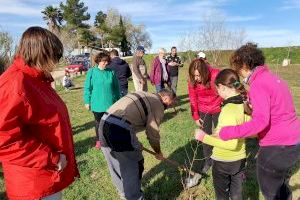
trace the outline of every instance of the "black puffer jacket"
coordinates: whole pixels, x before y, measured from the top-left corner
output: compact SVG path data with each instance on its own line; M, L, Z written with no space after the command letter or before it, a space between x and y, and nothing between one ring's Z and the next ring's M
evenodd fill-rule
M108 67L109 68L113 70L115 72L119 82L120 86L120 88L128 88L128 80L127 80L131 75L131 71L128 64L125 60L118 58L120 57L116 57L112 59Z

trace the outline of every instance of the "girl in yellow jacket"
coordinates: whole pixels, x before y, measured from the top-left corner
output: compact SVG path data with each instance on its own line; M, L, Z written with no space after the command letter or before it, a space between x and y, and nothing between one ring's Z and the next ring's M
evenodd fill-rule
M214 186L217 200L226 200L230 198L233 200L238 200L243 199L242 194L242 190L243 172L245 165L246 158L245 141L244 139L236 139L225 141L218 138L218 133L222 127L227 126L239 125L250 119L249 115L245 114L245 112L250 110L244 102L245 90L239 79L239 77L236 72L230 69L223 69L217 76L215 82L218 93L224 100L222 106L221 112L219 116L218 123L214 135L209 135L199 128L195 132L195 139L201 141L206 144L213 146L213 152L211 157L213 161L212 173Z

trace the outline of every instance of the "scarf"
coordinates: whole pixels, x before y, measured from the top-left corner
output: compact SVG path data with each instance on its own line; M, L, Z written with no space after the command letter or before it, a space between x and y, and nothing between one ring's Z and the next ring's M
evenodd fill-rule
M168 80L168 74L166 68L166 60L163 58L161 58L159 57L160 62L162 66L163 74L163 80L166 81Z

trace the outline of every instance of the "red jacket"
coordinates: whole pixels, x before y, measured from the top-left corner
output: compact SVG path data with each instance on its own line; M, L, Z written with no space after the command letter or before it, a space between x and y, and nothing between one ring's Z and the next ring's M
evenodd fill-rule
M201 84L196 84L195 86L190 83L190 80L188 83L188 88L190 103L191 108L192 116L194 120L199 120L199 112L207 113L212 114L217 113L221 111L221 108L220 108L222 100L220 96L218 94L214 82L216 77L219 72L219 70L211 67L209 67L210 73L210 87L208 88Z
M75 159L71 125L70 122L67 109L63 101L52 88L50 84L53 79L46 78L40 70L25 65L22 59L17 58L9 69L0 76L0 162L2 162L7 195L10 199L17 200L29 200L36 199L53 194L65 188L73 182L75 177L79 176ZM67 166L63 171L59 172L55 169L61 153L65 154L68 162Z

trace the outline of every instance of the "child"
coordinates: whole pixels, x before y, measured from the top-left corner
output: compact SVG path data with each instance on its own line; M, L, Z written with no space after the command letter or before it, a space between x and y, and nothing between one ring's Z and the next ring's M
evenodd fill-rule
M238 200L243 199L242 192L243 170L245 166L246 159L245 143L244 139L236 139L227 141L223 141L217 137L218 132L223 126L236 125L241 124L250 119L250 117L245 114L244 103L244 99L242 95L246 93L244 87L239 81L239 77L236 72L230 69L224 69L216 76L215 83L218 94L224 99L218 121L218 124L215 130L216 134L211 136L207 134L201 129L197 129L195 132L195 139L201 141L206 144L213 146L213 152L211 156L213 160L212 172L215 191L217 200L222 199L229 199L229 197L233 200Z
M69 89L74 86L74 85L70 77L70 76L69 72L65 72L65 76L63 78L63 87L68 90Z

